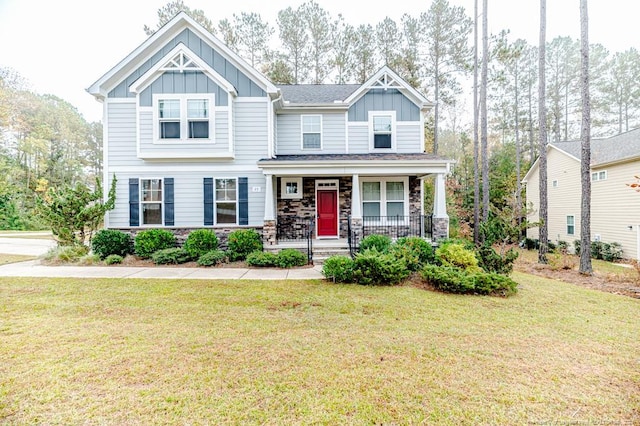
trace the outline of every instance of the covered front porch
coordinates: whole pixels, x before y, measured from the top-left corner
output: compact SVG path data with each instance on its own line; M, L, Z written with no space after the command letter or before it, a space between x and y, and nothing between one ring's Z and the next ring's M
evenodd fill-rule
M273 159L261 160L258 164L265 174L266 182L265 211L263 238L267 247L305 241L341 240L353 243L370 234L385 234L394 239L407 236L419 236L433 241L448 237L448 218L446 210L445 177L450 168L450 160L444 160L429 154L373 154L335 155L302 155L280 156ZM423 179L435 175L434 210L425 213Z

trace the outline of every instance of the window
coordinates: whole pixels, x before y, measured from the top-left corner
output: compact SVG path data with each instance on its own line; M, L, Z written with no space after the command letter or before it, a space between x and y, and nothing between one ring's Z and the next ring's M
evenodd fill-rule
M606 180L607 178L607 174L606 169L605 171L593 172L592 172L591 176L591 180L595 182L595 181L599 181Z
M558 186L558 180L553 180L552 183L553 188L557 188Z
M395 148L395 137L394 133L395 129L395 111L386 111L384 112L376 111L369 113L370 149L373 150L391 150Z
M408 194L406 190L409 182L405 179L400 180L391 178L393 179L385 179L366 181L362 181L362 201L363 205L362 212L364 217L376 217L407 216Z
M237 224L237 198L237 183L236 179L215 179L215 196L216 224Z
M163 208L163 190L162 179L141 179L140 183L141 197L140 197L142 217L142 225L163 225L163 216L162 212Z
M302 178L281 178L281 198L286 199L302 199Z
M567 235L574 235L575 233L575 217L572 215L568 215L567 217L566 215L567 231Z
M322 120L320 115L301 115L302 135L302 149L321 149L321 136Z
M153 95L154 121L156 125L156 140L162 142L190 141L195 142L200 141L213 142L213 121L211 117L211 107L215 104L213 95L207 94L179 95Z

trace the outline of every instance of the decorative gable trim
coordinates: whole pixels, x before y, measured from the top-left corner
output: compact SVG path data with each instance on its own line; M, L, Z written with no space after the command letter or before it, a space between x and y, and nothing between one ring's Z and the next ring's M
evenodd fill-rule
M237 96L237 91L233 85L218 73L186 46L182 43L180 43L168 53L143 75L130 85L129 90L133 93L139 94L161 75L165 72L170 72L201 71L213 81L227 92L234 96Z
M400 76L385 65L359 88L350 95L343 103L353 104L363 96L371 89L384 89L382 90L394 89L398 90L423 110L434 105L427 98L401 78Z

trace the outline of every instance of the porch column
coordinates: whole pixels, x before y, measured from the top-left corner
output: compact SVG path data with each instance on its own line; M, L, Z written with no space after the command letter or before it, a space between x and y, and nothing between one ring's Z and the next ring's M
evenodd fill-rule
M270 174L265 174L265 207L263 233L263 241L265 245L271 246L277 244L276 237L275 202L275 197L273 181L274 176Z
M445 173L438 173L436 176L434 194L433 225L433 238L435 241L448 238L449 234L449 219L446 208Z
M354 240L353 244L357 246L358 242L362 238L363 223L359 179L359 175L353 173L352 180L351 209L351 223L350 223L352 234L348 237Z

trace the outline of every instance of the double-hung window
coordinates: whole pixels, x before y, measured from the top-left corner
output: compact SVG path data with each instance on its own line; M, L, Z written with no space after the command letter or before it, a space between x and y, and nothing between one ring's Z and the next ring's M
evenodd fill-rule
M395 218L405 218L408 205L408 195L406 190L408 183L406 179L388 178L390 179L373 179L362 182L362 213L364 217L369 217L373 219L380 217Z
M157 142L175 142L179 141L194 142L213 142L214 137L213 126L214 122L211 112L215 104L213 94L170 94L165 95L153 95L154 121Z
M596 181L602 181L607 179L607 172L605 169L604 171L594 172L592 172L591 176L591 180L595 182Z
M395 111L383 112L375 111L377 112L370 112L369 118L370 136L370 146L371 150L393 150L395 141Z
M301 115L302 137L302 149L322 149L322 134L321 130L322 126L322 117L319 115Z
M140 199L142 216L142 225L163 225L163 190L162 179L140 179L140 186L141 195Z
M222 179L215 179L215 198L216 224L237 224L238 212L238 203L237 180L234 178L224 178Z
M567 231L567 235L574 235L575 233L575 216L571 215L567 215L566 218Z

